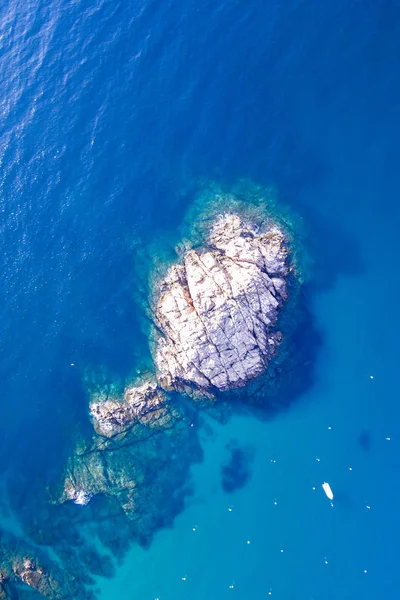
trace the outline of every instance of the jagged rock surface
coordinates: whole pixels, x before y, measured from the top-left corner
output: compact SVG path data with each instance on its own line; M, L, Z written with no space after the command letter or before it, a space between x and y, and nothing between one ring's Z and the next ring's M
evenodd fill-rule
M93 400L90 404L90 413L95 431L100 435L110 438L133 428L135 436L139 439L149 429L162 428L172 426L174 419L173 414L166 404L165 394L158 388L155 380L149 379L140 385L126 387L123 399L109 399L102 401Z
M234 214L227 214L219 218L211 231L206 250L189 250L185 255L182 264L172 266L162 283L155 307L155 322L161 333L158 338L155 359L160 385L165 389L186 389L191 386L201 390L213 390L224 391L244 386L248 381L265 371L281 340L281 334L276 328L279 312L287 299L288 251L284 233L275 225L271 225L264 233Z

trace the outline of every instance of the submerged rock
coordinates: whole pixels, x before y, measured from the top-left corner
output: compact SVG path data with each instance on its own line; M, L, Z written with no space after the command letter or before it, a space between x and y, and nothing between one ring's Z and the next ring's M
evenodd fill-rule
M182 263L171 267L156 293L154 320L160 333L156 341L155 361L159 385L167 390L186 390L193 388L213 392L239 388L266 370L270 360L275 354L283 336L277 328L279 313L287 298L287 278L289 274L289 252L284 233L277 225L271 224L264 232L234 214L227 214L219 217L212 228L205 248L200 250L189 250L184 254Z
M251 476L251 469L254 458L255 451L253 446L248 445L240 446L236 440L231 440L226 447L230 454L228 461L223 464L221 470L221 482L223 490L228 493L232 493L246 486Z
M88 600L94 596L84 590L76 579L73 574L65 573L55 561L50 559L48 555L41 549L30 545L8 532L0 531L0 598L22 598L29 590L38 592L42 596L51 600L60 600L72 598L79 600Z
M150 538L161 525L169 523L182 507L182 500L191 465L202 458L202 451L198 440L187 423L181 421L176 423L173 430L163 430L144 440L127 439L119 445L92 446L72 456L67 464L62 492L57 502L72 500L76 503L85 504L94 496L100 494L110 498L126 515L133 524L132 535L141 540Z
M179 494L186 481L191 463L201 459L201 449L186 407L170 400L157 386L155 381L149 378L137 385L128 386L122 399L96 399L89 405L95 432L91 440L81 440L77 443L75 452L68 461L64 476L63 489L56 501L61 502L71 500L77 504L85 505L95 496L100 494L108 497L119 507L134 524L133 534L141 539L149 538L161 523L170 521L171 515L175 515L181 507Z

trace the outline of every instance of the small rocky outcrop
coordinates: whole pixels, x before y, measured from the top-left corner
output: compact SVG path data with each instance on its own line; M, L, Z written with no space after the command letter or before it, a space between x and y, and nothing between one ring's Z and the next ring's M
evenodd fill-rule
M210 233L206 247L201 250L190 250L184 256L182 264L172 266L161 283L154 311L154 319L160 334L156 340L155 362L160 386L167 390L183 390L192 387L202 390L226 391L244 386L247 382L265 371L271 358L275 355L282 337L277 327L279 313L287 298L288 249L283 231L276 225L271 225L266 231L262 231L233 214L227 214L218 218Z
M93 425L97 434L110 438L123 433L130 429L134 429L134 434L138 439L151 430L157 428L164 428L172 425L174 418L173 413L167 408L165 395L154 379L148 378L141 385L132 385L126 388L122 399L92 400L90 404L90 413Z

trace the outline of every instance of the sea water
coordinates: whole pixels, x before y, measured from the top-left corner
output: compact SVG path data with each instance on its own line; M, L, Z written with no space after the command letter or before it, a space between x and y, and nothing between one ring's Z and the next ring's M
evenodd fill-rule
M0 463L4 481L13 480L13 513L5 505L1 525L20 534L20 521L35 513L34 485L45 472L48 482L58 473L70 451L76 426L89 427L80 368L99 365L118 378L129 377L149 352L137 295L137 243L145 249L162 237L170 237L180 227L198 189L212 181L229 188L243 177L265 187L274 185L281 200L301 217L309 234L305 243L316 262L306 300L321 338L307 391L268 421L235 415L225 426L212 421L200 432L205 460L191 468L193 492L171 528L158 532L147 550L133 544L111 579L97 579L99 598L123 600L253 598L308 599L396 598L399 582L397 558L399 470L398 343L400 176L398 169L400 17L399 2L313 1L198 2L32 1L11 0L0 7L1 55L0 221L1 235L1 418ZM222 487L221 469L228 459L231 441L253 452L243 486L228 494ZM332 506L321 488L326 480L335 494Z

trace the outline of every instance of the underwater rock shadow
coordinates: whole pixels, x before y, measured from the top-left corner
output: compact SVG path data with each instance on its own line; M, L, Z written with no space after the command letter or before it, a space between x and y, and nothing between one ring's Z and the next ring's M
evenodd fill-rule
M246 486L252 475L252 465L255 455L255 448L251 445L240 445L236 439L232 439L225 447L229 454L229 458L221 467L221 485L223 490L227 493L232 493Z

